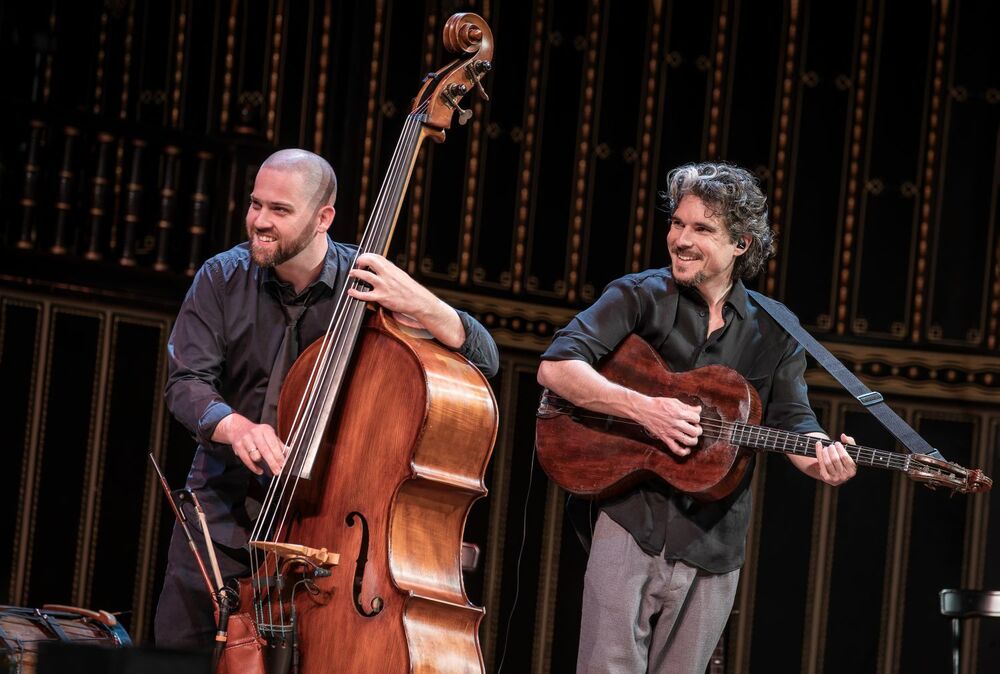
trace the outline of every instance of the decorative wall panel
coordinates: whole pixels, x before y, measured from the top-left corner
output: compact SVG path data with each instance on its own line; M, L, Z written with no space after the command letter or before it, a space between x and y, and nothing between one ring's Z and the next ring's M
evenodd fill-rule
M170 323L196 269L206 258L243 240L246 202L260 161L276 148L302 146L329 157L340 177L333 237L353 242L369 217L405 116L425 74L446 62L440 28L454 11L479 11L494 27L496 52L484 99L468 98L472 119L419 156L389 257L448 301L480 317L502 346L503 371L494 382L502 415L486 500L474 506L465 537L483 550L482 566L466 578L470 594L488 607L481 638L489 671L572 672L586 556L564 516L564 497L532 462L537 355L575 313L590 304L612 278L667 262L665 219L656 207L666 171L682 162L719 158L746 166L762 180L778 234L778 254L755 284L789 305L835 354L888 399L950 458L997 473L1000 306L1000 242L997 237L1000 108L995 3L954 0L619 2L608 0L451 0L346 2L335 0L0 2L0 54L8 76L2 95L7 130L0 139L0 378L13 399L0 412L5 445L17 449L0 510L0 602L34 605L57 600L124 612L136 642L148 641L171 526L145 461L150 450L160 458L173 485L183 483L194 443L163 407L164 347ZM946 586L1000 588L997 504L992 496L946 498L894 475L868 471L837 491L816 485L779 457L760 458L753 484L756 507L739 594L722 650L729 672L890 673L948 668L948 627L936 611L937 591ZM809 371L815 406L831 431L847 430L868 446L890 445L889 438L820 371ZM1000 654L994 626L970 623L963 641L966 672L995 670Z
M168 318L133 310L50 298L1 290L3 350L0 354L0 369L16 403L10 407L17 416L5 428L4 445L11 449L17 486L2 521L8 544L2 563L9 572L10 583L4 590L7 603L39 606L47 602L86 606L97 604L125 612L122 621L141 637L150 607L143 596L148 590L160 501L149 499L154 494L147 454L161 455L164 415L162 391Z

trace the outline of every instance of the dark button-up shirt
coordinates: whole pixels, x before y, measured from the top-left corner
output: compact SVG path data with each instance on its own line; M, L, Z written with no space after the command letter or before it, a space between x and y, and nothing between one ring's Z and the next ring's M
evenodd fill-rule
M716 364L736 369L758 391L763 407L762 425L799 433L822 431L809 404L803 375L806 365L804 350L750 298L742 282L736 281L723 308L724 325L708 336L709 310L698 292L675 284L667 268L629 275L610 283L598 300L557 333L542 360L582 360L594 365L614 349L629 333L636 333L652 345L675 372ZM679 559L717 574L740 568L745 558L745 540L751 509L749 486L754 462L733 494L717 502L701 503L658 481L647 482L627 493L604 503L601 509L632 534L638 544L649 554L663 554L669 559Z
M328 252L319 278L297 296L291 286L278 280L271 269L258 267L251 259L248 243L241 244L206 261L196 275L180 310L168 344L168 379L165 398L170 411L194 436L198 444L186 485L198 492L216 542L235 548L245 545L252 515L246 512L245 500L254 477L228 446L210 440L219 421L235 411L254 421L259 421L270 376L285 330L286 320L281 304L304 303L309 305L298 324L299 343L303 349L324 334L346 281L358 248L329 240ZM498 354L495 342L483 326L465 312L457 311L467 336L459 351L490 378L498 370Z

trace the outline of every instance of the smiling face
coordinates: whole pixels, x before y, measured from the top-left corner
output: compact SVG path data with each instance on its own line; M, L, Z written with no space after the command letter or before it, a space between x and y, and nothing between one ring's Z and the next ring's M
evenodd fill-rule
M705 295L711 295L731 284L734 261L747 250L739 248L732 240L726 224L721 216L708 209L699 197L689 194L682 197L672 216L667 241L673 277L680 284L696 287Z
M293 259L309 246L318 234L318 213L304 187L301 172L269 168L265 165L257 174L246 218L246 226L253 260L262 267L274 267Z

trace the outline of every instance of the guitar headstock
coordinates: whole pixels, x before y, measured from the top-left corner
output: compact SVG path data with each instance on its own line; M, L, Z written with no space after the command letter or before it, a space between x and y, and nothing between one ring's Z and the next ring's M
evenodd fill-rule
M928 456L924 454L911 454L906 472L911 479L924 484L930 488L944 487L960 493L984 493L990 491L993 481L979 469L967 469L957 464Z

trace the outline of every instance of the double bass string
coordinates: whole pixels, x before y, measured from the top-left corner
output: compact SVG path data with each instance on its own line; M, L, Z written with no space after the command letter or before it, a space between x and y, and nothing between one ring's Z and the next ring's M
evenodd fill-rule
M307 394L300 399L286 445L289 450L286 463L287 469L282 471L269 485L261 513L253 527L252 540L270 540L277 533L274 528L275 517L292 475L298 473L299 453L299 443L304 431L315 396L310 394L317 388L317 382L325 378L329 350L335 337L330 328L334 318L344 314L343 307L348 298L344 293L339 298L321 345L319 356L313 364L305 389ZM270 576L270 567L271 555L274 554L275 574L278 570L278 555L266 551L261 562L257 548L251 547L254 571L253 575L258 623L262 622L261 591L261 578ZM271 606L269 602L267 609L272 621ZM303 404L307 401L306 414L303 414ZM279 613L283 614L283 606L279 603ZM280 624L284 623L283 615L279 615Z
M348 328L359 325L365 302L347 296L345 288L333 313L295 415L288 442L289 454L285 470L281 471L278 480L272 480L265 499L263 516L259 517L254 527L252 538L256 540L276 538L285 526L305 455L301 441L309 422L316 423L315 407L321 402L328 403L332 392L328 374L350 356L347 342L352 339ZM427 108L424 102L408 117L403 135L390 164L390 170L379 196L371 220L373 225L365 229L357 254L376 252L385 245L392 223L389 205L396 201L405 181L405 172L409 165L400 154L408 150L415 152L418 148L420 121L416 119ZM275 573L278 573L278 556L274 553L265 553L263 561L258 564L258 550L252 547L251 552L255 567L264 571L254 573L255 595L258 620L262 617L260 602L262 578L270 575L270 555L274 555ZM284 626L283 606L279 600L279 621ZM360 282L352 279L348 287L359 288ZM279 525L274 526L278 514L282 509ZM319 433L323 430L313 427L312 434ZM335 355L333 360L329 357L332 349ZM386 198L386 193L397 198ZM267 613L271 613L270 602Z
M318 356L306 387L307 394L300 400L291 431L288 444L290 451L290 466L294 466L298 457L299 447L297 440L301 437L305 424L304 420L309 419L313 408L317 401L316 389L323 384L331 367L336 361L331 361L329 357L330 350L336 347L343 347L347 337L343 336L345 323L351 323L351 318L356 318L363 310L364 303L349 297L345 292L341 296L333 313ZM369 251L372 247L369 239L377 238L377 232L372 235L372 230L379 227L370 227L366 231L359 247L359 255ZM382 217L378 201L372 219L376 223ZM392 175L399 172L392 165L388 181L399 180ZM296 471L283 471L286 483ZM357 288L359 283L353 280L350 287ZM346 310L342 307L346 303L353 305ZM404 131L404 136L413 136L412 131L408 134ZM307 406L303 414L303 405ZM380 193L380 201L384 201Z
M333 314L306 387L307 395L300 399L292 429L289 435L289 458L286 470L282 471L280 483L272 482L266 505L269 515L258 519L257 534L267 525L267 529L273 529L276 511L280 511L282 502L287 503L276 534L283 528L292 496L285 498L290 481L294 480L291 492L293 496L303 457L300 441L306 426L305 421L313 419L312 412L323 392L317 397L316 392L328 378L328 371L337 364L329 359L330 349L336 349L337 359L343 360L346 349L342 348L350 338L343 326L363 312L363 303L347 296L345 292L341 297ZM366 252L372 247L370 239L379 239L377 226L367 230L359 248L359 254ZM378 210L372 217L376 224L385 217ZM394 177L390 171L389 184L398 180L398 169ZM270 575L269 562L264 569ZM344 302L348 303L348 310L344 310ZM305 414L303 414L303 403L305 403ZM351 287L358 287L355 281ZM320 430L313 428L314 433ZM275 562L277 572L277 558Z
M392 214L387 211L386 203L391 201L383 196L401 185L406 165L400 153L415 145L420 126L414 114L408 118L406 128L392 160L389 173L378 198L372 217L372 226L367 228L360 243L358 255L368 252L375 252L383 246L392 222L385 217ZM350 357L347 343L351 338L346 329L357 325L364 310L365 302L346 296L346 290L341 299L348 303L346 310L335 311L317 362L322 369L318 377L319 385L329 389L326 381L329 370ZM277 531L282 529L286 521L302 461L306 458L302 454L301 446L297 441L294 447L290 447L289 471L283 471L284 477L279 503L287 503ZM313 409L318 403L314 388L306 388L310 393L304 416L297 413L297 417L312 418ZM284 488L292 479L292 493L286 501L284 495ZM293 424L295 440L299 439L301 424ZM358 288L362 283L352 279L350 287ZM320 390L320 396L330 396L330 390ZM332 348L334 353L334 361L330 361L329 354ZM320 433L323 429L313 428L313 433Z

